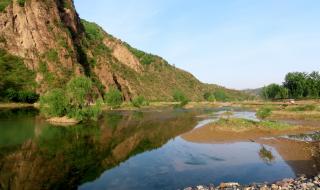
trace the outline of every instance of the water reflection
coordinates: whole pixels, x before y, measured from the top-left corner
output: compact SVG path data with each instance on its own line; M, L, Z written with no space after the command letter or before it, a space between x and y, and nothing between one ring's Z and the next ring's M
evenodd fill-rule
M235 137L228 133L222 134L202 127L214 118L200 118L196 116L213 113L213 110L169 110L141 112L132 111L112 112L104 113L99 122L82 124L75 127L56 127L49 125L40 118L37 110L0 110L0 189L146 189L176 189L199 184L218 183L222 181L238 181L242 183L273 181L281 178L292 177L301 172L316 172L320 170L309 165L319 165L319 154L312 152L314 145L310 143L306 145L301 142L293 143L289 140L264 140L253 142L249 142L247 137ZM237 116L254 116L250 113L236 113ZM293 147L297 151L288 151L288 147ZM311 166L312 170L305 171ZM209 141L205 138L210 137Z
M259 155L260 157L266 164L271 165L275 160L275 158L271 150L269 150L263 145L262 145L260 150L259 151Z
M88 123L68 128L54 127L45 123L35 115L25 115L21 119L17 119L13 116L21 114L11 110L2 112L0 118L1 133L0 160L0 189L76 189L78 185L95 179L104 171L114 167L132 156L145 151L160 147L172 138L191 129L196 123L194 113L184 113L184 117L179 117L180 113L130 113L125 112L121 113L106 113L98 123Z

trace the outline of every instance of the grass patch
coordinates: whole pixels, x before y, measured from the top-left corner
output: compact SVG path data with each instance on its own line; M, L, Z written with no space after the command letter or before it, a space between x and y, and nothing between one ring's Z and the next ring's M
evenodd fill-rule
M7 7L11 2L11 0L1 0L0 3L0 12L4 12Z
M143 52L143 51L137 49L130 46L130 45L126 43L124 44L133 55L134 53L134 56L138 58L140 63L143 65L149 65L155 62L156 62L158 57L152 54Z
M261 121L259 122L245 119L237 118L229 118L231 119L220 118L220 119L212 124L215 126L221 128L226 128L234 130L246 130L257 129L280 130L284 130L294 128L297 126L290 125L285 123L274 121Z
M264 119L268 117L272 114L272 109L267 107L263 107L261 108L257 111L256 116L261 119Z
M50 62L59 62L59 58L58 53L55 49L50 49L49 51L45 53L45 55Z
M310 105L305 105L293 107L286 109L289 111L295 111L299 112L306 111L315 111L317 108L317 106L315 105L308 104Z
M283 118L290 119L307 120L319 120L320 118L320 112L316 111L277 111L273 112L270 118L280 118L285 119Z
M20 7L24 7L25 5L26 0L17 0L17 4L18 3Z

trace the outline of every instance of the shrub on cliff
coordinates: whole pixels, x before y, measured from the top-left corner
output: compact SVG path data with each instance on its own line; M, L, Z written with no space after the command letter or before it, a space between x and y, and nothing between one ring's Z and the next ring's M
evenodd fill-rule
M105 101L109 107L116 108L120 107L123 101L123 98L121 93L118 89L114 88L110 88L110 90L105 95Z
M1 0L0 3L0 12L3 12L6 8L11 2L11 0Z

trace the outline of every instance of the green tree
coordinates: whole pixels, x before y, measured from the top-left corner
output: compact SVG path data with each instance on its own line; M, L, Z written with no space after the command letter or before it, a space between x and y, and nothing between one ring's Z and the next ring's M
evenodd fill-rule
M0 100L5 101L24 102L33 103L37 101L39 96L36 94L35 89L36 85L35 78L35 73L27 68L20 57L14 56L10 54L4 50L0 49Z
M306 96L306 91L307 93L306 86L306 82L307 74L305 73L298 72L294 72L292 73L288 73L285 78L284 87L288 89L290 98L302 98Z
M262 92L262 96L266 99L283 99L288 98L288 90L285 88L277 84L271 84L263 88Z
M226 93L222 90L216 90L213 94L215 98L217 101L221 101L224 102L229 100L229 98Z
M139 107L143 106L148 105L148 103L144 97L142 96L139 96L135 97L132 101L132 105L135 107L141 108Z
M40 101L40 110L45 116L50 117L61 117L66 115L67 114L68 102L67 98L63 89L54 89L44 94L46 95L41 96Z
M92 83L90 79L86 77L82 76L81 77L77 77L73 79L72 79L67 83L66 90L68 100L73 107L80 108L80 109L85 106L88 102L88 100L92 99L93 98L92 87Z
M40 108L41 112L47 116L52 117L56 117L67 116L71 118L74 118L80 121L93 119L92 120L97 119L101 111L102 100L98 99L93 105L94 93L92 83L90 79L86 77L76 77L69 81L67 85L66 84L66 89L55 89L49 92L41 98L40 104Z
M123 102L123 100L122 93L116 88L110 88L110 90L105 95L105 101L109 107L116 108L120 107Z
M203 98L207 101L212 102L216 101L216 99L214 95L214 93L210 92L206 92L203 97L205 97Z
M173 94L173 97L174 101L179 102L180 102L180 106L182 107L188 104L189 102L189 100L182 91L176 90L175 90Z
M307 90L307 96L310 98L319 98L320 94L320 76L319 72L313 71L315 72L310 73L307 77L306 82Z

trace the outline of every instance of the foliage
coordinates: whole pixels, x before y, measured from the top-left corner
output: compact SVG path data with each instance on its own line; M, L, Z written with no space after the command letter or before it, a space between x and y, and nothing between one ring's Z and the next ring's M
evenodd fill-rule
M25 102L32 103L38 100L38 96L35 91L35 85L36 87L35 78L35 73L27 68L24 64L22 59L16 56L10 55L4 50L0 50L0 100L4 101Z
M66 115L67 114L68 102L67 98L63 89L54 89L44 94L46 95L41 96L40 101L40 111L47 116L54 117L61 117Z
M106 55L110 55L111 51L103 42L103 38L104 39L106 34L101 27L100 27L95 23L90 22L83 20L81 20L82 23L84 27L85 31L86 38L85 39L84 44L86 44L86 46L90 46L90 51L92 52L93 56L92 60L89 60L90 64L93 66L95 66L96 62L96 56Z
M141 108L139 107L148 105L148 103L143 96L139 96L135 97L132 101L132 105L135 107Z
M256 116L261 119L264 119L268 117L272 114L272 109L267 107L262 107L264 108L261 108L257 111Z
M182 107L188 104L189 102L188 98L187 98L183 92L178 90L175 90L173 94L173 99L175 100L173 101L180 102L180 106Z
M216 99L214 95L214 93L210 92L206 92L204 95L204 99L207 101L212 102L216 101Z
M93 99L92 94L92 83L90 79L86 77L78 77L69 81L66 87L66 94L68 98L68 101L74 106L78 108L83 108L89 99Z
M11 2L11 0L1 0L0 3L0 12L3 12L6 8Z
M55 49L51 49L47 52L45 53L47 54L45 54L48 60L52 62L58 62L59 60L58 53Z
M141 64L145 65L149 65L156 61L157 58L155 57L158 57L149 53L146 53L130 46L129 44L125 43L126 46L130 52L136 56L139 60Z
M8 100L14 102L21 102L30 103L34 103L39 100L39 95L32 91L25 90L21 91L17 91L14 89L10 88L5 91L5 95L7 99Z
M216 100L218 101L222 101L222 102L230 100L229 99L229 98L227 94L222 90L216 90L213 94Z
M85 29L85 33L87 38L92 41L102 41L104 37L104 33L103 31L97 24L93 23L83 20L81 20L82 23Z
M284 99L288 98L288 89L284 88L284 87L277 84L270 84L262 89L262 94L263 98L267 100L270 99Z
M69 81L67 85L66 84L66 89L55 89L49 92L41 98L40 104L41 112L47 116L54 117L68 116L68 117L77 119L78 121L93 119L97 119L101 111L102 100L97 100L94 105L90 105L90 102L93 102L94 96L92 87L92 83L90 79L86 77L78 77Z
M20 7L24 7L26 0L17 0L17 4L18 3Z
M72 6L69 1L65 0L63 2L63 7L67 9L71 9L72 7Z
M101 109L103 101L104 100L98 99L94 105L86 105L80 108L75 107L71 105L69 105L67 116L71 118L74 118L80 121L87 120L97 120L99 116L101 113Z
M298 106L290 108L289 107L289 111L313 111L317 109L317 106L313 105L309 104L311 105L306 105Z
M122 93L116 88L110 88L110 89L107 94L106 92L104 99L105 97L105 103L106 101L107 105L113 107L111 108L116 108L120 107L123 102L123 100Z
M310 73L300 72L293 72L289 73L285 76L285 80L283 84L284 85L271 84L263 88L262 93L263 98L268 99L281 99L292 98L296 99L309 98L319 98L320 96L320 76L319 72L315 71Z
M273 121L261 121L260 123L259 121L259 126L270 129L279 130L285 130L290 128L294 128L297 126L293 126L289 124L281 122Z
M290 98L298 98L296 99L303 98L318 98L320 95L320 76L319 72L313 71L315 72L309 73L311 74L298 72L288 73L285 78L285 82L284 82L283 86L288 89Z

